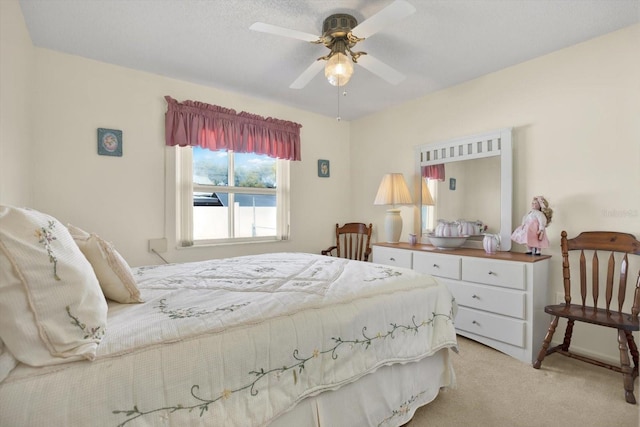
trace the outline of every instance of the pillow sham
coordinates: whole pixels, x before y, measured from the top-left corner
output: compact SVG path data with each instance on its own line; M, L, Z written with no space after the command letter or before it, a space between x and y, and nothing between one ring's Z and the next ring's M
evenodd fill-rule
M140 293L130 267L123 257L116 251L112 244L104 240L94 233L89 233L68 223L67 227L71 235L82 252L92 266L104 294L107 299L122 303L139 303L143 301L140 298Z
M82 359L94 360L98 345L105 333L107 317L107 304L91 266L74 241L66 227L53 217L35 210L0 205L0 338L6 347L18 361L34 366L44 366Z

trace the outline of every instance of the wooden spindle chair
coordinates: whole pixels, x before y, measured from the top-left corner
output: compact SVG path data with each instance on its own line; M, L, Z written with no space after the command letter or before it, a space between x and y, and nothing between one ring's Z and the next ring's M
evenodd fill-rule
M336 245L330 247L321 251L322 255L327 255L363 261L368 261L371 253L370 241L372 230L372 224L367 225L363 223L346 223L341 227L336 223Z
M639 354L632 332L640 330L638 315L640 311L640 271L638 275L630 314L622 311L628 284L629 255L640 255L640 242L631 234L615 232L584 232L569 240L566 231L561 232L561 241L564 293L565 304L545 306L545 312L553 316L547 333L533 367L539 369L545 357L553 353L557 353L600 366L622 373L626 402L636 404L633 381L638 375ZM575 321L617 329L617 338L620 355L620 366L615 365L569 351ZM567 318L567 324L563 342L553 348L549 348L553 335L558 324L559 318ZM573 304L571 294L571 271L578 272L581 298L578 304ZM617 307L611 307L616 281L617 285ZM579 261L577 271L570 264L570 252L574 252L571 258ZM606 278L601 287L600 281L600 268L606 271ZM600 305L600 293L604 293L604 305ZM590 269L591 287L590 291L588 285L589 274ZM587 258L591 256L591 266L589 269ZM633 369L630 364L629 352L633 361ZM615 262L620 259L618 270ZM599 251L606 255L600 258ZM589 290L592 296L588 301Z

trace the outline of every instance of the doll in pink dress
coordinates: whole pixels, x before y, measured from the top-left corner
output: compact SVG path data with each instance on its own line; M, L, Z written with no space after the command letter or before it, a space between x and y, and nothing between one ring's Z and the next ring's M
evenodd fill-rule
M549 208L547 200L542 196L535 196L531 203L531 210L523 217L522 224L512 233L511 238L514 242L526 245L527 249L527 254L541 255L541 248L549 248L549 242L546 233L546 228L551 222L553 211Z

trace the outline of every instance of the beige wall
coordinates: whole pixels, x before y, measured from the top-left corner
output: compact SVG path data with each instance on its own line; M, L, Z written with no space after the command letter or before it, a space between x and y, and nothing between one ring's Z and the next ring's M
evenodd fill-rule
M331 244L333 223L349 218L349 159L347 147L349 142L349 124L298 110L197 85L42 49L36 49L37 61L35 83L39 93L34 102L34 109L41 118L34 127L34 160L39 166L34 179L35 206L82 228L93 231L112 241L132 265L156 263L159 259L146 251L149 238L168 237L170 250L165 256L171 262L253 253L281 251L307 251L316 253ZM291 162L291 241L256 245L235 245L175 250L175 236L165 234L165 229L173 229L173 216L165 214L165 175L164 114L166 110L165 94L179 100L196 100L265 116L302 123L302 162ZM96 128L122 129L124 155L120 157L99 156L96 152ZM317 158L330 159L332 176L328 179L317 178Z
M403 172L410 183L414 173L413 146L513 126L514 164L513 170L514 196L512 221L515 227L529 209L531 197L545 194L555 212L549 231L551 248L545 252L552 255L550 296L562 290L559 244L560 232L565 229L571 236L583 230L625 231L640 237L640 31L638 25L503 70L352 123L351 129L352 171L352 186L362 191L354 193L354 211L355 216L368 214L378 227L382 227L385 208L371 205L381 176L385 172ZM575 344L593 352L598 352L596 343L607 342L609 357L618 357L615 332L576 328ZM412 209L403 208L404 227L402 240L419 227L413 223ZM640 267L637 263L631 270L635 276ZM523 246L515 245L513 250L523 251ZM388 157L391 149L397 155Z
M34 120L30 108L32 98L31 85L34 56L32 45L18 2L13 1L0 1L0 196L0 203L27 206L32 203L32 186L31 179L34 172L30 158L31 148L31 126Z

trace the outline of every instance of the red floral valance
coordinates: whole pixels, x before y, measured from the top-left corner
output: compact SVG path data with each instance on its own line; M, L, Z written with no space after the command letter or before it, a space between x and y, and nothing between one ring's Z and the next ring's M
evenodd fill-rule
M195 101L185 101L181 103L169 96L165 96L168 106L165 118L165 130L166 146L198 146L212 150L233 150L234 152L263 154L276 158L292 160L301 160L300 145L300 124L273 118L266 118L245 112L237 113L235 110Z

